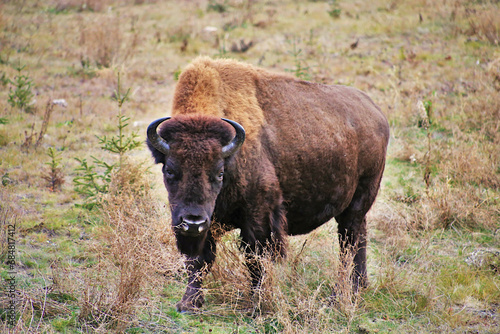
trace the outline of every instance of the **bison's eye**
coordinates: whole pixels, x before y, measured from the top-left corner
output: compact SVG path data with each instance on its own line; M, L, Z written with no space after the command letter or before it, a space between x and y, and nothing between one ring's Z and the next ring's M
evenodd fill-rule
M165 166L163 170L164 175L168 178L174 178L175 176L175 174L174 170L166 166Z
M217 180L219 181L222 181L223 180L224 172L222 169L221 172L220 170L217 176Z

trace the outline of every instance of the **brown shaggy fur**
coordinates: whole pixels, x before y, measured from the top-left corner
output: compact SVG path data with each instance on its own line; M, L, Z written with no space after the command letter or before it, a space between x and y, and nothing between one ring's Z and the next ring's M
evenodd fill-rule
M245 129L247 136L247 140L254 141L266 119L257 99L255 82L258 78L274 76L273 74L230 59L220 59L215 61L208 57L199 57L190 64L182 73L179 78L179 83L176 88L173 105L172 116L184 114L202 113L220 118L223 117L238 121Z
M267 249L272 253L284 255L286 235L307 233L334 217L338 223L338 232L342 247L348 247L356 250L354 286L366 284L366 215L377 195L384 168L389 129L385 116L367 95L351 87L322 85L299 80L289 76L270 72L231 60L212 60L206 57L197 58L181 75L174 96L172 119L164 123L159 133L172 147L167 157L149 145L157 163L164 163L165 184L169 193L173 226L179 230L186 216L199 221L215 219L227 229L241 228L242 246L247 253L247 265L252 276L252 284L255 288L260 283L261 267L252 255ZM177 308L182 311L200 307L203 303L200 274L208 270L215 257L216 242L209 229L198 235L177 233L178 248L188 256L188 267L191 272L187 291ZM228 118L241 124L246 130L247 139L239 151L232 157L222 159L221 150L234 135L234 130L221 117ZM223 179L216 176L223 172Z

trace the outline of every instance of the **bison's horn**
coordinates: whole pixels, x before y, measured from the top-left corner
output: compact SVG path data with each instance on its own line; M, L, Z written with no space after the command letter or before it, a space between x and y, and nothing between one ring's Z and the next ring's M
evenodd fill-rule
M236 134L232 141L228 144L222 148L222 155L225 159L226 158L232 155L240 148L243 143L245 139L245 131L243 127L241 125L234 121L227 119L223 118L221 119L227 122L233 126L236 132Z
M168 155L170 148L169 144L161 137L157 134L157 127L163 122L171 118L172 117L164 117L166 118L161 118L152 122L148 127L147 132L147 137L154 148L166 155Z

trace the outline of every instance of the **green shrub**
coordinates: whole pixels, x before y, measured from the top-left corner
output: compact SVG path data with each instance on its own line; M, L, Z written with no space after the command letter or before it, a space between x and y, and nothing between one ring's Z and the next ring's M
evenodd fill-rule
M120 77L118 73L118 81L117 90L112 98L117 102L119 112L117 116L118 122L117 127L118 135L109 137L105 136L101 137L97 137L101 145L101 149L113 153L118 154L119 158L118 163L110 163L92 156L93 163L89 164L86 159L74 158L81 164L76 169L77 176L73 180L75 187L75 191L85 198L84 208L91 209L97 205L99 201L99 196L108 192L110 182L113 171L121 169L124 164L124 158L126 153L138 147L142 143L135 139L139 136L136 133L126 134L125 129L129 124L126 122L130 119L122 114L122 107L124 103L128 98L131 89L127 90L125 94L121 94Z
M329 8L328 13L332 18L337 19L339 18L341 14L341 10L337 1L338 0L330 0L329 3Z
M48 186L50 190L54 192L60 190L62 185L64 182L64 175L60 166L61 159L59 156L60 154L56 152L53 147L49 147L47 154L50 158L50 161L45 164L49 166L49 170L41 177L48 182Z
M15 68L18 72L13 81L9 79L8 81L12 86L10 89L8 103L14 108L18 108L23 111L32 112L32 107L31 109L30 104L34 95L32 91L33 86L33 82L27 75L22 74L22 70L26 67L20 65Z

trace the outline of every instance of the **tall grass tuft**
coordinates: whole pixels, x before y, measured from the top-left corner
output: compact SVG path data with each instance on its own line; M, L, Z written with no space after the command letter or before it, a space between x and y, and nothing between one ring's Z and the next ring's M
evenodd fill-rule
M263 332L276 333L333 332L333 330L347 333L352 328L359 314L361 299L361 291L354 291L352 285L352 277L354 266L352 252L348 251L340 255L330 247L319 247L314 237L292 238L288 258L274 262L267 254L257 257L263 267L263 277L261 285L255 290L250 289L250 277L244 262L245 256L238 246L239 239L236 232L230 232L223 236L218 243L216 262L204 283L207 307L218 315L225 316L229 315L238 317L251 316ZM341 326L331 325L334 317ZM336 240L336 232L330 235Z
M32 123L31 130L28 135L28 131L24 131L25 139L21 145L21 149L25 151L29 151L32 147L37 148L42 144L45 135L47 131L49 122L54 108L54 104L52 102L50 98L49 98L46 104L46 107L44 112L42 124L39 132L35 132L35 122Z
M147 307L147 301L153 298L152 290L157 295L163 286L182 269L182 258L176 253L174 239L169 225L165 221L166 212L162 210L152 196L146 169L141 165L128 162L113 173L108 193L102 197L101 214L103 223L98 227L97 237L99 241L92 246L91 252L99 255L97 263L86 271L84 279L84 287L80 305L79 321L91 327L96 328L103 325L107 328L119 331L125 330L131 323L137 308Z
M129 32L124 32L123 18L112 13L96 22L85 23L80 17L80 44L82 47L80 58L86 62L91 63L99 68L110 68L117 64L120 64L131 57L137 48L140 40L137 30L132 26Z
M498 6L498 0L496 4L492 3L485 5L479 10L474 10L466 9L465 15L468 20L470 28L470 33L479 37L480 38L485 39L490 43L494 45L500 45L500 23L498 19L500 15L500 10Z
M429 196L429 189L431 182L430 178L431 176L431 129L430 129L432 121L431 115L432 109L432 103L429 101L422 102L424 101L418 100L417 106L419 110L419 114L420 118L419 125L421 127L425 130L427 139L427 150L425 154L424 160L424 169L423 178L426 188L426 192Z

